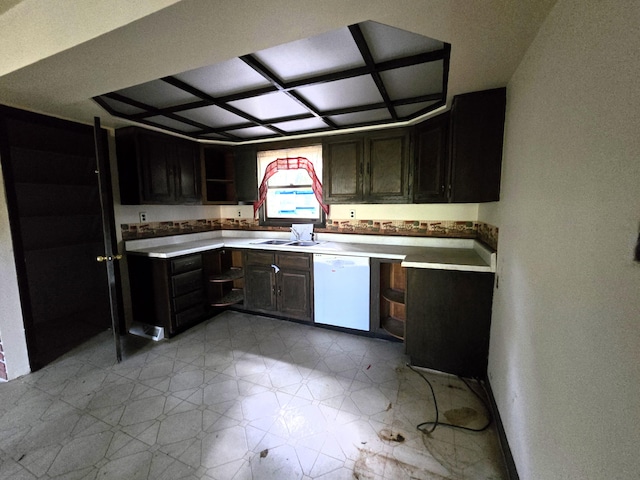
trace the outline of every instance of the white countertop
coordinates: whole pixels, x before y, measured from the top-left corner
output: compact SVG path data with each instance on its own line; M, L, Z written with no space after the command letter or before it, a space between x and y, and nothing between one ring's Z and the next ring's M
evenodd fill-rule
M335 234L317 234L318 245L309 246L272 245L260 243L270 239L289 240L289 233L261 231L237 231L227 230L126 241L125 246L127 254L140 255L156 258L169 258L221 248L234 248L344 255L400 260L403 267L485 272L495 272L496 253L474 239L453 239L441 238Z

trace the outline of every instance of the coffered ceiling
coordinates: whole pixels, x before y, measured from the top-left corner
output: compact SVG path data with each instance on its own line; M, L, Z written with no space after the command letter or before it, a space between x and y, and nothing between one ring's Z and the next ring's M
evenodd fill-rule
M169 76L99 96L94 99L112 115L200 139L213 140L243 141L408 121L445 105L451 45L446 43L372 21L367 21L308 38L273 47L216 64Z
M89 124L99 115L105 127L115 128L135 124L209 142L240 143L287 136L313 135L324 131L347 132L368 125L408 125L448 108L454 95L506 85L555 0L447 0L259 0L150 0L145 2L90 0L72 3L67 0L0 0L0 103Z

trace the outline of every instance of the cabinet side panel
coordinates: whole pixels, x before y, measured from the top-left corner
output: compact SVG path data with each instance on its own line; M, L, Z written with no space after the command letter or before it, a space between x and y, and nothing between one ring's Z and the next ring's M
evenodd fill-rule
M406 344L408 354L415 365L421 366L468 377L482 377L486 375L493 286L493 273L464 272L426 269L408 269Z

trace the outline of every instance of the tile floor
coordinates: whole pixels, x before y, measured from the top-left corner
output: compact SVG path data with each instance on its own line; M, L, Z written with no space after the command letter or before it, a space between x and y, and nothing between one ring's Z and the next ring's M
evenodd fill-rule
M38 372L0 385L0 478L89 480L188 479L279 479L506 479L494 427L480 434L439 427L430 437L416 430L417 423L435 418L429 387L420 376L406 367L402 344L356 336L310 326L234 312L226 312L170 340L152 342L129 336L125 361L116 365L108 331ZM436 393L442 420L465 411L467 426L478 427L485 421L483 406L456 377L428 372Z

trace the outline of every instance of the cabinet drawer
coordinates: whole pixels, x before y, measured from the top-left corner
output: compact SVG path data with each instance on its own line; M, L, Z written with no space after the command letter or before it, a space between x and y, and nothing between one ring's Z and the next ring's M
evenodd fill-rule
M276 264L282 269L309 270L311 269L311 256L307 254L289 254L281 253L277 255Z
M174 312L181 312L195 306L204 304L204 290L197 290L177 297L172 300L172 304Z
M171 280L172 286L172 296L175 297L197 290L203 290L203 274L201 269L173 276Z
M198 305L175 315L174 318L176 327L180 328L180 327L184 326L201 319L205 316L205 309L204 305Z
M173 275L200 269L202 268L202 255L189 255L191 256L182 257L172 260L171 261L171 274Z
M249 265L270 265L274 263L274 254L265 252L247 251L246 254L246 263Z

